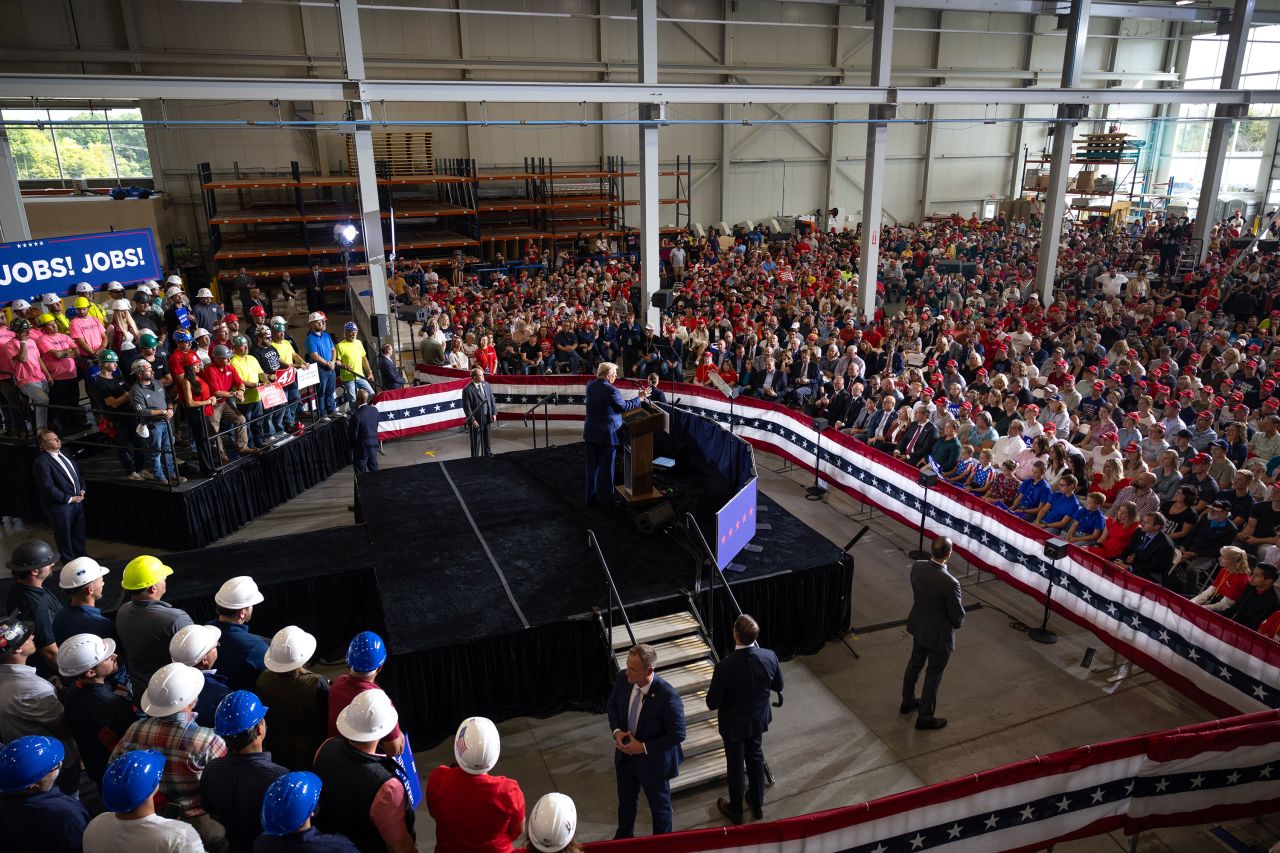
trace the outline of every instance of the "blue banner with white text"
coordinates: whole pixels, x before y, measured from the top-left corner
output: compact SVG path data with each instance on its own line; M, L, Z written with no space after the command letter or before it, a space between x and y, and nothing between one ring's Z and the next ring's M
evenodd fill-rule
M66 297L80 282L88 282L97 290L113 280L126 284L161 278L161 267L152 231L147 228L41 239L0 244L0 304L19 299L31 300L47 292Z

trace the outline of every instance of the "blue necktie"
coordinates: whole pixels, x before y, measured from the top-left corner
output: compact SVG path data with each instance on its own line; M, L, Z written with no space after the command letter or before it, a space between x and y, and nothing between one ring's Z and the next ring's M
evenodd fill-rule
M641 707L644 695L639 687L633 687L633 695L628 714L628 730L634 734L638 721L638 717Z

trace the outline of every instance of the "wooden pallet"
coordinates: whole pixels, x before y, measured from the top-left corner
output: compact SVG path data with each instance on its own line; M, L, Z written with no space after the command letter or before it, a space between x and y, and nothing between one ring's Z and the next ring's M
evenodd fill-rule
M435 174L432 132L410 131L400 132L374 133L373 138L374 157L380 168L380 174L385 176L408 175L426 176ZM346 141L348 163L353 174L358 174L357 162L354 147L354 135L348 135Z

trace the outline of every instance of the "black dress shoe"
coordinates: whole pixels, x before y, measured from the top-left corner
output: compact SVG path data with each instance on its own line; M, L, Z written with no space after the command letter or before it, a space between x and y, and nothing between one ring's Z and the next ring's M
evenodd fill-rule
M903 700L900 706L899 710L901 714L909 714L918 709L920 704L919 700L912 699L910 700Z
M947 724L946 718L935 718L926 720L916 720L915 728L922 731L929 730L935 730L944 728Z
M742 814L731 811L729 801L725 798L718 798L717 803L717 810L734 825L739 826L743 824L744 820Z
M754 820L762 820L764 817L764 813L762 808L758 807L753 807L751 810L752 816Z

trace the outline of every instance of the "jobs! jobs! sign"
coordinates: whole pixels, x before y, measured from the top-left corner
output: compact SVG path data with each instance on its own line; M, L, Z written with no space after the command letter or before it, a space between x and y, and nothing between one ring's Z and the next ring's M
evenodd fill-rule
M146 228L93 234L50 238L0 244L0 304L22 298L29 300L49 292L64 296L80 282L88 282L97 289L113 280L126 284L162 277L152 230Z

